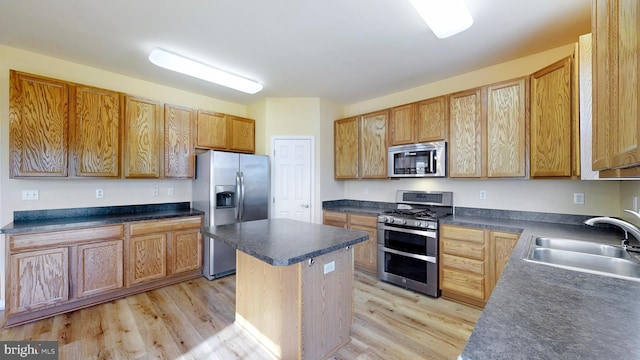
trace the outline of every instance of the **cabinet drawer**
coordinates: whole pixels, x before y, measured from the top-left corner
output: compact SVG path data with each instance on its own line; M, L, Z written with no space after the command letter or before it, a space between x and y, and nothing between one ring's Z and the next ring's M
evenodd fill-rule
M481 244L469 243L461 241L446 239L441 239L441 249L442 253L446 254L455 255L467 258L472 259L483 261L485 258L485 247Z
M475 298L481 300L485 300L485 282L484 277L452 269L444 268L441 269L441 289L451 291L463 295Z
M348 217L347 213L330 211L323 211L323 224L328 225L339 227L347 227Z
M354 214L349 214L349 224L352 225L358 225L367 227L376 228L377 226L377 217L375 216L360 215Z
M64 245L76 242L118 238L124 237L124 229L122 224L118 224L101 227L95 227L69 230L55 231L51 231L36 233L27 233L14 235L10 236L10 251L38 248L42 247L56 245L54 246Z
M480 275L485 275L485 269L484 262L476 260L455 256L447 254L441 254L441 266L453 269L474 273Z
M440 234L441 238L453 239L456 240L481 244L484 244L485 240L484 234L484 230L475 228L461 227L455 226L445 225L440 227Z
M198 216L193 217L179 218L145 221L130 223L130 235L133 236L155 233L166 232L201 227L202 225L202 218Z

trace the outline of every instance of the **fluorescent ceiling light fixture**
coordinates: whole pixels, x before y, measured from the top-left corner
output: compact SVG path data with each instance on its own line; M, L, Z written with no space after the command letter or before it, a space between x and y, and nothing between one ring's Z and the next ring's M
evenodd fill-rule
M473 20L463 0L410 0L410 2L418 13L424 20L438 38L445 38L466 30L472 25Z
M149 61L158 66L187 75L227 87L250 94L255 94L263 89L262 85L253 81L212 67L202 63L156 47L149 55Z

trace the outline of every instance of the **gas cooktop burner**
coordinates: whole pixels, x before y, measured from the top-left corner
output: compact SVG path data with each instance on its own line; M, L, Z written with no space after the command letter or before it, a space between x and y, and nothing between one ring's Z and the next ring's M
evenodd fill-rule
M394 209L386 212L384 214L395 215L401 215L412 218L420 220L428 220L435 219L439 216L434 211L427 209Z

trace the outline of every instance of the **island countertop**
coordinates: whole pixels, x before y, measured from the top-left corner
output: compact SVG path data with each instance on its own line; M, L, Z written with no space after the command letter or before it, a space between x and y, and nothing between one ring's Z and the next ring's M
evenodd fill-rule
M205 227L201 229L202 234L225 243L243 252L274 266L287 266L368 240L368 233L361 231L352 230L331 226L286 219L265 219L218 226Z

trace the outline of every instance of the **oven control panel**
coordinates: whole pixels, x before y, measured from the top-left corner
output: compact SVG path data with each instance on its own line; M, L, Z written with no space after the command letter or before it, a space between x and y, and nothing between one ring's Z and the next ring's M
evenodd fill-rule
M395 216L382 215L378 217L378 222L390 225L398 225L416 228L436 230L437 228L437 223L433 221L409 219Z

